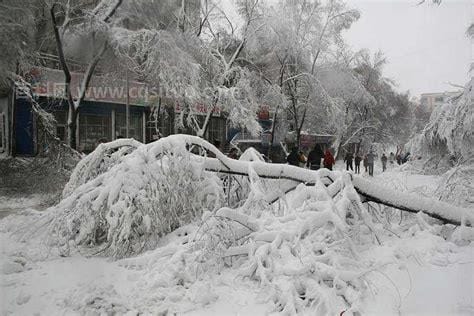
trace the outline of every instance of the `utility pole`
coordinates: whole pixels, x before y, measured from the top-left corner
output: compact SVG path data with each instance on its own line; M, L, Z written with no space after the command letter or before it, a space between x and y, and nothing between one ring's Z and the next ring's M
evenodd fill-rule
M129 84L128 69L126 69L126 138L129 138L130 136L129 129L130 131L130 109L129 90Z

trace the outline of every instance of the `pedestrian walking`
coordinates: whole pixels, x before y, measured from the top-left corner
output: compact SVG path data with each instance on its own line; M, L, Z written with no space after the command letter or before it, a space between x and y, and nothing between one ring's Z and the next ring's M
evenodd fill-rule
M367 155L367 162L369 171L369 175L372 176L373 176L374 168L374 163L375 155L372 150Z
M355 167L355 172L356 174L360 174L360 165L362 158L359 153L357 153L354 159Z
M353 161L354 157L352 153L352 152L349 151L346 155L344 159L344 160L346 163L346 169L348 172L349 168L353 171Z
M403 164L407 162L410 158L410 152L408 152L404 155L405 156L401 158L401 163Z
M290 153L287 157L287 160L288 164L296 166L299 166L299 162L300 162L299 156L298 147L294 146L296 147L293 147Z
M305 163L306 165L307 159L303 151L299 151L298 156L299 162L298 166L304 167Z
M324 156L324 158L323 162L324 168L326 168L330 170L332 170L333 166L335 162L335 160L332 154L329 149L326 149Z
M385 154L384 152L381 158L382 164L383 173L385 170L386 172L387 166L387 161L388 159L386 155Z
M368 161L367 154L365 154L363 158L363 164L365 169L365 173L369 172L368 171Z
M390 164L393 165L395 160L395 156L393 152L390 152L389 159Z
M320 169L321 165L321 161L324 157L324 154L320 144L316 144L313 149L309 153L307 159L306 166L312 170L316 170Z

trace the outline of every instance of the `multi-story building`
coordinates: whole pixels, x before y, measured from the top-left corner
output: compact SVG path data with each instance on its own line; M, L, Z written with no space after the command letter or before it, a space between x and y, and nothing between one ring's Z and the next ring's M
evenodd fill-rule
M425 93L421 94L420 103L421 106L423 106L431 112L434 108L443 104L446 102L452 97L459 95L462 91L449 91L451 92L445 91L447 92L429 93Z

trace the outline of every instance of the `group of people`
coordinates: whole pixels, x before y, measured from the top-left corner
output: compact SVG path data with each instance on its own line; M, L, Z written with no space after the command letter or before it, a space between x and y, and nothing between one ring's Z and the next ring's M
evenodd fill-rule
M311 170L317 170L323 167L332 170L335 163L335 159L329 148L323 151L323 150L320 144L316 144L313 149L309 153L306 159L303 152L298 150L298 146L293 148L287 158L288 164L296 166L304 165ZM366 154L362 155L358 153L354 155L351 151L347 152L344 158L344 163L345 161L347 171L351 170L360 175L360 168L362 163L366 173L373 177L374 173L374 166L376 155L372 149ZM390 152L390 160L384 152L380 158L382 165L382 170L384 173L387 169L387 164L389 160L392 165L395 160L395 155Z
M298 166L304 165L311 170L317 170L323 167L332 170L335 163L335 159L329 148L324 150L320 144L316 144L306 157L303 152L298 149L298 147L293 147L287 158L287 163L291 165ZM371 150L366 154L362 155L358 152L354 155L351 151L347 152L344 158L347 171L351 170L360 175L360 165L363 164L366 173L373 177L374 171L374 165L376 156L373 150ZM387 163L394 164L395 160L400 165L408 160L410 153L403 155L395 155L392 151L388 157L384 152L381 157L382 169L384 173L387 169ZM227 156L234 159L238 159L238 150L232 147Z
M287 162L291 165L299 166L301 162L302 163L312 170L317 170L321 168L321 164L325 168L332 170L333 166L335 163L335 159L330 150L326 148L325 152L320 145L316 144L314 148L310 151L307 158L305 158L303 153L297 149L299 148L295 146L287 157Z
M366 154L362 156L358 153L354 156L351 151L347 153L344 158L344 162L346 163L346 170L350 170L354 171L353 166L353 161L355 165L355 173L360 175L360 164L362 161L365 168L365 172L368 172L370 176L373 176L374 170L374 164L376 156L372 150ZM381 157L382 169L383 173L387 170L387 166L388 158L384 152ZM393 163L393 153L391 153L391 158L390 162Z

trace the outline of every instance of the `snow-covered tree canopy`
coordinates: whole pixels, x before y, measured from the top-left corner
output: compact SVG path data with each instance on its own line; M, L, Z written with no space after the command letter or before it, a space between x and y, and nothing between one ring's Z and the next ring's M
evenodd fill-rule
M382 75L383 68L387 61L382 52L377 52L372 55L367 51L363 50L356 54L354 64L354 71L360 82L364 88L372 97L374 102L368 107L363 105L359 106L360 119L367 121L371 121L371 126L377 126L378 129L369 130L364 136L372 142L379 142L391 144L403 144L409 139L414 122L414 105L409 99L408 93L401 93L396 91L394 82Z
M200 66L186 50L188 48L186 35L166 30L154 30L148 29L130 30L118 27L112 29L111 35L112 39L112 44L115 49L117 54L124 60L126 66L139 78L165 92L167 96L190 102L197 101L201 86Z
M458 95L451 98L444 104L434 109L429 122L419 136L412 141L412 151L422 156L436 157L447 160L450 159L452 163L456 163L460 164L470 162L474 157L474 110L472 98L472 91L474 82L472 79L466 86L463 92Z
M327 62L336 43L341 41L341 32L352 24L359 16L358 12L347 8L342 1L329 1L325 2L309 1L302 2L292 1L280 1L278 5L265 7L264 13L261 18L262 24L255 24L255 36L250 40L246 54L246 58L252 61L251 65L258 70L263 80L279 87L282 94L286 95L288 102L274 106L275 112L279 111L282 107L286 108L287 116L292 117L289 121L291 128L297 132L297 139L304 126L311 126L317 115L321 116L333 101L325 89L317 70L320 64Z
M26 68L34 58L34 50L35 42L34 38L37 20L36 19L36 11L43 5L41 1L6 0L0 3L0 49L1 53L0 64L0 90L10 88L10 82L8 81L13 79L18 66Z
M197 34L195 28L180 26L181 19L187 19L189 7L182 2L181 10L173 11L169 3L149 3L142 1L135 1L127 5L132 10L121 10L120 15L126 22L142 14L145 18L135 23L122 23L124 26L112 28L112 42L117 54L136 76L156 88L160 97L169 96L179 102L181 113L177 124L191 127L198 135L203 136L206 132L210 117L216 111L228 114L231 124L245 128L255 134L259 132L260 128L256 121L256 114L260 105L258 96L260 92L254 90L250 82L253 76L249 70L239 66L236 61L250 34L247 30L254 20L254 7L250 7L252 1L241 1L242 12L246 28L238 35L234 29L216 28L214 20L217 16L207 13L206 22L200 26L200 30ZM148 16L160 9L170 13L165 24ZM195 111L196 104L203 107L207 113L203 122L199 116L203 114Z

